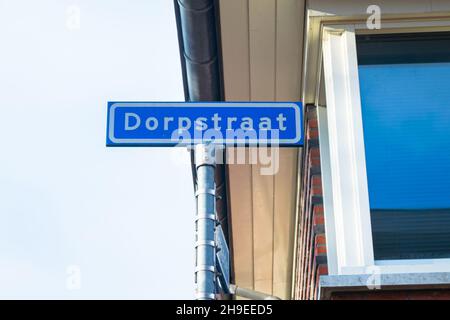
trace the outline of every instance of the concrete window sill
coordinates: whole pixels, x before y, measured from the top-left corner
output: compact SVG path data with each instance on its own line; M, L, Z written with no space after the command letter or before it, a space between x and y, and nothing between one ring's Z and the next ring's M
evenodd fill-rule
M437 272L435 273L402 273L390 274L372 275L368 274L360 275L329 275L320 277L320 299L325 300L331 298L332 294L346 292L377 292L392 290L419 290L442 289L450 289L450 272Z

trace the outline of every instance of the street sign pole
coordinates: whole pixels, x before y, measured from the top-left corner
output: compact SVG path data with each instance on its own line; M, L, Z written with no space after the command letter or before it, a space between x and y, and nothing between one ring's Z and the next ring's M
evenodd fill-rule
M214 300L219 293L226 295L232 293L246 297L257 297L262 295L230 285L230 263L229 250L223 230L217 225L215 184L216 150L220 146L265 145L290 147L303 146L303 111L301 102L108 102L108 112L106 145L112 147L141 147L194 146L197 187L195 192L197 209L195 221L196 235L195 279L196 287L196 300Z
M216 244L215 239L216 217L215 174L216 159L215 154L215 144L201 144L195 145L195 162L197 174L197 189L195 193L196 197L197 210L196 217L196 241L195 245L196 251L196 264L195 268L196 290L196 300L214 300L216 292Z

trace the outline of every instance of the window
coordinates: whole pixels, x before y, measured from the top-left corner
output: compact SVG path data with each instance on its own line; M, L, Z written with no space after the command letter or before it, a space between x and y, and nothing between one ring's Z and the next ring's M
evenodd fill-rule
M326 107L319 110L319 122L323 185L329 268L330 274L351 274L372 273L375 266L382 273L426 272L450 271L450 27L450 20L434 21L424 19L414 22L386 22L381 32L367 31L365 25L333 25L325 23L322 29L322 62Z
M450 33L423 33L364 35L356 37L362 115L374 254L374 260L440 258L450 258Z

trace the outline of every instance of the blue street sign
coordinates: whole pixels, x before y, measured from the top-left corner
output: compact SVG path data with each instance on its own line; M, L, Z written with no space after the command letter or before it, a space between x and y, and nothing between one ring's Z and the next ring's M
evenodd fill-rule
M297 102L140 102L108 102L107 146L182 146L209 142L226 145L264 145L297 146L303 145L302 114L302 104Z

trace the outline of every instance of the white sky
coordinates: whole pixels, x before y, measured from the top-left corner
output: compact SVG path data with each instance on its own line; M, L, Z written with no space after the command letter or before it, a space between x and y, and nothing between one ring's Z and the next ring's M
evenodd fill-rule
M184 100L173 4L172 0L0 0L0 298L120 298L191 299L194 293L193 221L195 206L188 151L182 149L146 148L105 148L107 101L180 101ZM75 15L79 7L80 23L78 30Z

